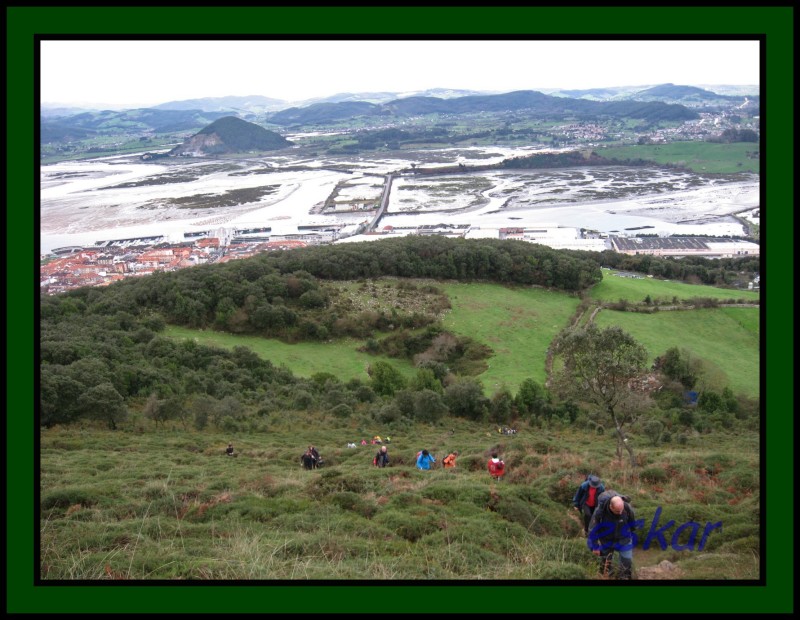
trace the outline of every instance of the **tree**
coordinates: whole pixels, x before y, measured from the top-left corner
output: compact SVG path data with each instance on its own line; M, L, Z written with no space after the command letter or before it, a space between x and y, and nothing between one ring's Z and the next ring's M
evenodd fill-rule
M117 391L111 383L105 382L90 388L79 397L78 404L82 411L91 417L106 421L110 429L116 429L117 423L125 419L127 411L123 398Z
M444 401L452 415L478 421L483 420L488 411L489 400L483 395L483 386L479 380L468 376L450 384L445 390Z
M549 396L541 385L531 378L526 378L520 385L517 394L514 399L514 404L520 413L526 413L530 414L534 417L538 417L542 412L545 406L549 401Z
M630 335L617 326L599 329L594 323L585 328L567 330L558 337L554 345L555 353L563 358L563 366L556 376L555 383L564 395L596 404L606 412L614 426L617 438L617 455L621 460L623 447L627 450L632 468L636 469L634 453L623 430L626 423L631 422L633 393L629 382L644 372L648 355L646 349Z
M370 365L367 372L371 378L371 386L375 393L384 396L393 396L396 391L403 389L406 385L406 380L402 373L389 363L384 361L378 361Z
M693 359L691 355L687 350L676 347L672 347L666 351L664 355L657 360L657 366L662 373L667 377L681 383L685 388L690 390L696 385L701 369L699 360Z

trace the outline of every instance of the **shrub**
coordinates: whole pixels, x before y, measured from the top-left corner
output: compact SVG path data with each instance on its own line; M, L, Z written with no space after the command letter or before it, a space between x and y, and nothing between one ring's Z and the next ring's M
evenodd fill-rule
M546 580L571 580L588 579L588 574L586 568L578 565L569 563L565 564L546 561L542 563L542 568L538 575L539 579Z
M93 505L98 502L98 497L93 493L87 489L73 488L65 488L49 492L43 495L41 501L41 508L45 510L53 508L66 508L78 504L85 506Z
M342 491L331 496L331 502L337 505L342 509L351 511L359 514L367 518L371 518L377 511L377 507L367 502L357 494L349 491Z
M346 404L342 403L337 405L330 410L330 413L336 417L341 419L349 417L353 412L352 408Z
M663 423L658 420L649 420L644 425L644 433L648 438L653 446L656 446L661 438L664 428Z
M639 476L644 480L653 483L665 482L669 477L666 471L659 467L652 467L642 470Z
M227 433L235 433L239 432L240 428L239 423L235 419L230 416L225 416L222 420L220 424L220 428Z

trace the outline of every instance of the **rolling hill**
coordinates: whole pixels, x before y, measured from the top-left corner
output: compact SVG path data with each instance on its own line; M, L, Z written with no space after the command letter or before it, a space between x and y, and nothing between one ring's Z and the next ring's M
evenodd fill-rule
M281 149L292 145L292 143L276 133L265 129L257 125L233 116L227 116L215 121L187 140L170 151L169 155L207 155L227 153L238 153L252 151L267 151Z

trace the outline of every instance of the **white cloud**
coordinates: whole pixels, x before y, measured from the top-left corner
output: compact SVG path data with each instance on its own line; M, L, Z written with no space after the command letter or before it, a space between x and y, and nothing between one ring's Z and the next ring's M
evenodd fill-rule
M209 41L63 41L45 40L41 42L41 101L47 103L99 102L124 105L161 103L174 100L227 95L260 95L293 101L332 95L339 92L410 91L436 87L506 92L511 90L561 88L593 88L606 86L649 85L670 82L678 84L759 84L759 50L757 41L600 41L466 40L342 41L338 40L246 41L217 40Z

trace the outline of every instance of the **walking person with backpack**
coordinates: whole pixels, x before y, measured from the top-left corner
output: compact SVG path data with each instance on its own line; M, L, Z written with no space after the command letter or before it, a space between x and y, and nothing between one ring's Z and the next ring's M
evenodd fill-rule
M388 465L389 461L387 446L383 445L379 451L378 451L373 460L373 465L380 467L385 467Z
M632 562L635 539L633 532L636 527L643 525L643 521L637 524L634 511L630 504L628 496L623 496L612 490L608 490L598 495L598 504L589 523L589 533L587 539L587 544L592 553L598 556L600 561L599 569L602 576L611 576L613 572L619 579L628 580L632 579ZM614 551L619 555L619 568L614 570L613 563Z
M494 480L501 480L505 473L505 462L499 457L497 452L493 452L487 464L487 466L489 473Z
M416 463L417 469L424 470L430 470L432 465L436 462L434 457L430 455L427 449L423 449L422 451L418 453L417 459Z
M316 466L316 460L312 452L310 446L300 458L301 465L307 470L313 470Z
M590 520L597 506L598 496L603 493L605 489L603 484L598 476L590 474L578 488L573 499L573 503L574 509L582 513L584 528L584 535L588 537Z
M454 468L456 465L456 459L459 455L458 451L453 451L444 458L442 462L444 468Z

